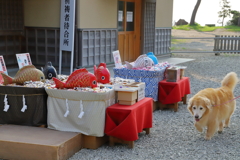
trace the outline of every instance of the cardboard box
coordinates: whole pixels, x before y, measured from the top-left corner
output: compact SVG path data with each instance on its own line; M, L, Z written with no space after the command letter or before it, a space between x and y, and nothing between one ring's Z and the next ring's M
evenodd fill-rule
M178 82L180 79L180 68L176 67L169 67L171 68L167 68L166 71L166 81L169 82Z
M53 130L46 128L29 126L13 125L2 125L0 128L0 159L13 159L36 160L65 160L69 158L81 149L81 144L82 138L81 133L69 132L65 132Z

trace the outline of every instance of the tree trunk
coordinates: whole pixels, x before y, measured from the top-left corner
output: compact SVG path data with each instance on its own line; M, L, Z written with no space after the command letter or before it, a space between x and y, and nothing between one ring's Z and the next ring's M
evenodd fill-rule
M224 24L224 17L223 15L222 22L222 27Z
M201 0L197 0L197 2L192 13L190 24L190 25L194 25L195 24L195 20L196 14L201 2Z

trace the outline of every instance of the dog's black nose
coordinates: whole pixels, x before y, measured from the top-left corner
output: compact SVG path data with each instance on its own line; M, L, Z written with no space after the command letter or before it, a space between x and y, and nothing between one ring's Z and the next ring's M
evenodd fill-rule
M195 115L195 118L198 119L200 117L197 115Z

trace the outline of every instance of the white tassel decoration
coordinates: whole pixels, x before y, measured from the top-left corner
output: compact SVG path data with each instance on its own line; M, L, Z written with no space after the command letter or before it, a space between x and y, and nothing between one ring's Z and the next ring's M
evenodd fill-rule
M78 118L82 118L83 114L84 116L83 107L82 100L80 100L80 113L78 117Z
M7 98L7 94L5 94L4 103L4 110L2 111L7 112L10 106L8 104Z
M66 109L67 109L64 115L64 117L67 117L69 114L69 108L68 103L68 99L66 99Z
M25 112L26 108L27 110L27 105L25 103L25 98L23 94L23 100L22 98L23 104L23 108L22 106L21 112Z

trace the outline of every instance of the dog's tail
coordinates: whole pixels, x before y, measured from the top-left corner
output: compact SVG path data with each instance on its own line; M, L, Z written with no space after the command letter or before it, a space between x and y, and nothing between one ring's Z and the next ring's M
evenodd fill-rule
M225 86L229 88L233 91L238 81L238 78L236 73L235 72L231 72L227 74L224 78L221 83L223 87L224 86Z

